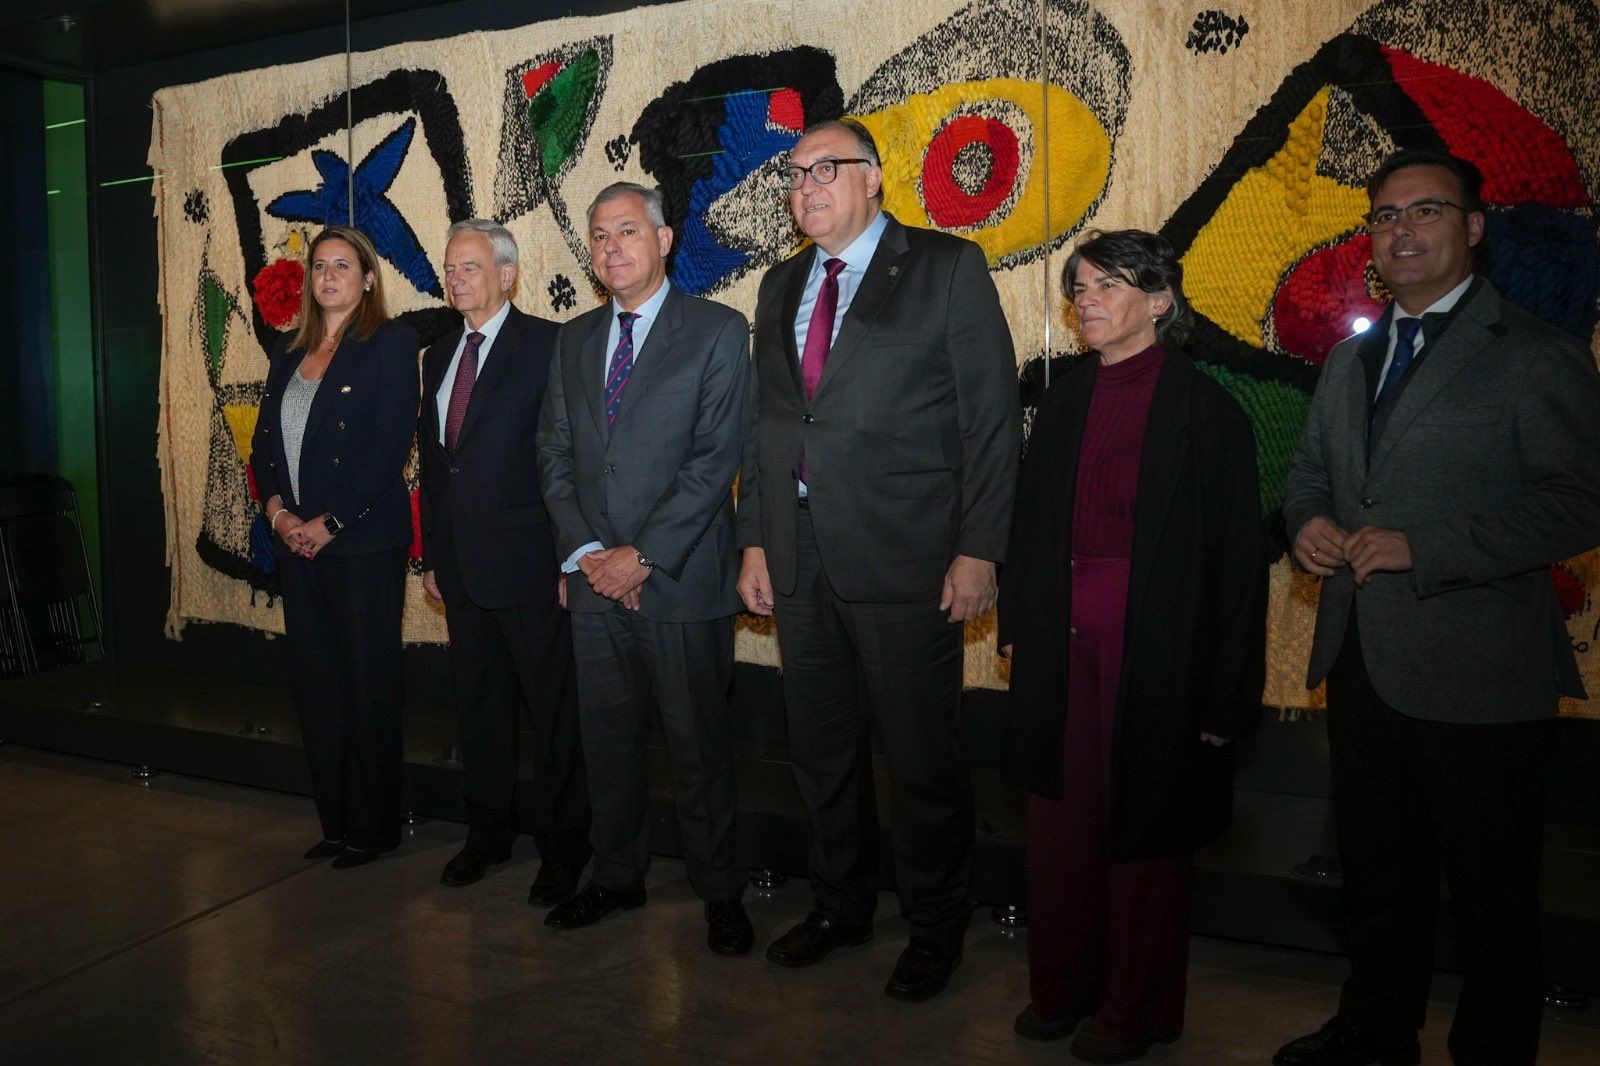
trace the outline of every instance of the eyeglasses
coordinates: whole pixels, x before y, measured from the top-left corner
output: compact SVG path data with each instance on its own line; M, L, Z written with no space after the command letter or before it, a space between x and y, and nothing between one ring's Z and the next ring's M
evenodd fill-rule
M1438 222L1443 216L1442 207L1453 207L1466 213L1467 209L1463 206L1444 199L1424 199L1401 208L1386 207L1372 212L1364 217L1369 232L1378 233L1392 229L1404 217L1412 226L1427 226Z
M878 165L872 160L863 158L822 159L808 167L793 165L780 168L777 172L788 190L797 191L802 188L806 175L810 174L813 181L820 185L829 185L838 177L838 167L848 164L857 164Z

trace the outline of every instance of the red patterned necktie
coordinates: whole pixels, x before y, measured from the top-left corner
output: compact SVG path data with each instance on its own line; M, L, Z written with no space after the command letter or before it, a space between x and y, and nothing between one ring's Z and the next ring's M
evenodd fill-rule
M452 453L456 450L462 425L473 391L477 374L480 347L486 338L482 333L472 332L467 335L453 382L445 426L444 443L447 450Z
M636 313L623 311L618 313L619 339L610 361L604 393L604 402L607 415L608 426L614 425L619 413L624 391L630 376L634 358L633 323L641 316Z

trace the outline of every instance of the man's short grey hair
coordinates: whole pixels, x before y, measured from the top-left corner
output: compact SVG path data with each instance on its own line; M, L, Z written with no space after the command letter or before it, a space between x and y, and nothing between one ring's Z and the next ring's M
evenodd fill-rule
M660 228L666 225L663 194L659 188L645 186L637 183L624 181L613 183L602 189L590 204L586 214L586 223L591 223L595 211L604 204L628 195L636 195L642 198L648 216L655 227Z
M449 228L447 242L462 232L483 232L489 239L493 249L494 258L497 265L515 265L519 263L519 248L516 240L509 230L501 224L486 219L474 218L456 222Z

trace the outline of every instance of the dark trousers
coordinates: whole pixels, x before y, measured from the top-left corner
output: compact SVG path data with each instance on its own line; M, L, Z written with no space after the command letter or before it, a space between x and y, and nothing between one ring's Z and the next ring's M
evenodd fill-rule
M959 946L971 913L969 894L975 827L970 772L961 747L962 626L950 623L936 600L886 604L845 602L834 592L823 569L808 508L800 508L797 529L797 583L792 595L777 595L775 608L792 764L814 833L809 865L817 913L846 924L871 923L877 899L879 829L869 734L874 724L882 740L889 771L895 879L912 934ZM870 708L860 698L863 679Z
M1074 559L1071 614L1075 627L1069 636L1068 707L1064 737L1063 795L1058 799L1035 794L1030 798L1027 833L1029 922L1028 941L1031 1000L1036 1012L1047 1019L1094 1014L1113 1031L1130 1038L1160 1038L1178 1035L1183 1027L1189 942L1187 923L1191 861L1188 856L1112 863L1107 857L1109 771L1122 660L1129 559L1078 559Z
M604 612L572 614L573 639L578 679L579 713L592 812L593 881L617 892L642 888L651 855L648 750L653 710L659 709L672 776L680 839L691 885L703 900L738 899L745 879L735 869L734 832L737 798L728 691L733 669L733 618L684 623L652 621L620 606Z
M491 610L475 605L462 593L446 608L463 762L463 791L469 824L467 846L487 852L509 851L522 827L530 830L542 861L582 867L589 860L589 807L577 713L576 687L568 616L556 601L553 581L549 603ZM525 706L533 729L531 782L520 789L520 727ZM517 812L519 792L530 815L529 825L522 825Z
M1540 1036L1542 976L1538 880L1544 798L1543 759L1547 722L1471 725L1425 721L1403 715L1387 705L1373 688L1363 660L1354 612L1345 641L1328 680L1328 720L1335 819L1343 876L1343 904L1351 973L1341 995L1340 1012L1356 1024L1375 1030L1404 1033L1423 1026L1431 973L1441 865L1448 880L1463 984L1448 1044L1457 1064L1533 1064Z
M351 556L321 555L309 561L296 556L279 557L291 686L324 838L367 850L391 848L399 843L403 810L403 766L401 713L403 696L402 621L407 554L404 548Z

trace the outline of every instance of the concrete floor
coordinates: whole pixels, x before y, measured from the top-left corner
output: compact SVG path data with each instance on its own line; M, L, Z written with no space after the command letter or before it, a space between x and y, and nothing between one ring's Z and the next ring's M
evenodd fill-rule
M659 860L651 874L649 907L564 935L545 928L524 897L537 866L529 848L471 889L444 890L435 878L464 837L464 826L436 822L417 827L400 852L368 867L342 872L297 857L318 835L309 800L170 775L136 784L126 767L0 746L0 817L7 861L0 906L0 1060L7 1064L146 1063L555 1063L1072 1062L1065 1046L1031 1044L1013 1035L1010 1020L1026 1000L1025 943L982 919L974 922L963 967L946 995L923 1005L900 1005L880 993L904 940L893 899L884 898L877 941L808 971L783 971L758 956L730 961L703 948L704 923L679 863ZM1187 1033L1179 1044L1151 1053L1150 1063L1264 1063L1283 1041L1318 1026L1334 1006L1343 964L1339 958L1196 938ZM1542 1064L1600 1062L1600 1034L1589 1014L1547 1019ZM796 880L775 893L746 896L760 942L779 934L807 909L806 885ZM1441 975L1424 1038L1427 1063L1442 1063L1454 984Z

